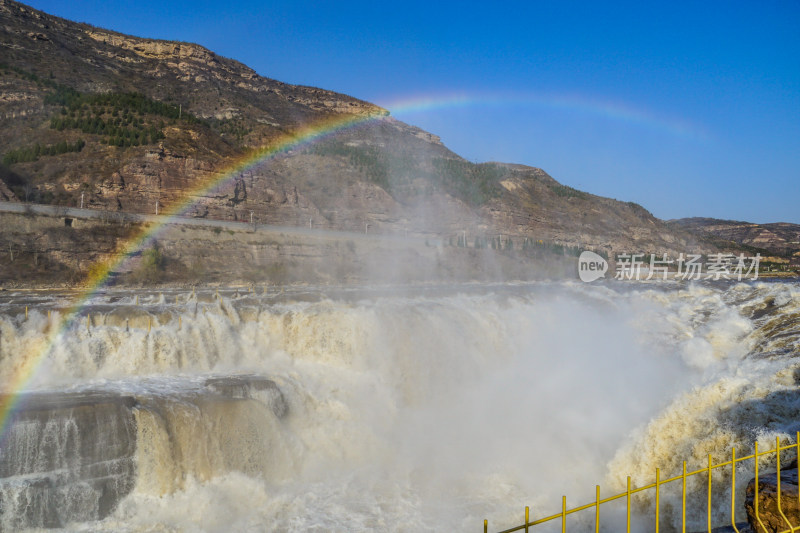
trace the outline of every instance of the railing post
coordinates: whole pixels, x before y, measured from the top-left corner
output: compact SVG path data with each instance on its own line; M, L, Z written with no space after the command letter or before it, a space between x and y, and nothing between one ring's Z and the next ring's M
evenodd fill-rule
M630 533L630 529L631 519L630 521L631 513L631 477L627 476L626 502L626 532Z
M28 306L25 306L25 318L27 321L28 317Z
M707 525L708 533L711 533L711 505L712 483L712 463L711 454L708 454L708 465L707 470L708 474L707 497Z
M763 532L767 533L767 529L764 525L760 517L759 510L759 466L758 464L759 460L758 443L756 440L755 445L754 459L755 463L755 486L754 505L756 518L758 523L761 527Z
M599 519L600 497L600 486L596 484L596 488L595 519L595 533L599 533Z
M800 479L800 430L796 434L796 449L797 447L796 455L796 459L798 475L798 479ZM800 483L798 483L798 509L800 509Z
M488 521L486 518L484 521L484 533L488 533Z
M682 533L686 533L686 461L683 461L682 478Z
M660 469L656 467L656 475L655 488L656 492L655 497L655 533L659 533L660 521Z
M566 496L562 496L562 512L561 516L562 520L562 533L566 533Z
M529 531L529 506L525 506L525 532L528 533Z
M794 531L794 527L783 512L781 502L781 475L780 444L780 437L776 435L776 477L777 499L777 506L780 515L789 527L789 531Z
M731 462L732 466L731 489L731 524L733 528L736 533L740 533L736 525L735 518L735 502L736 480L736 449L734 446L732 449L732 457Z

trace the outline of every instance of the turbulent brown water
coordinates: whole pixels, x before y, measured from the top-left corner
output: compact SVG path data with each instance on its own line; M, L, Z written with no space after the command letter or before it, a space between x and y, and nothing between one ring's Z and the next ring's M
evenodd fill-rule
M593 500L595 483L608 493L622 489L629 474L637 485L651 482L657 466L668 476L680 471L682 459L702 468L708 452L720 457L756 439L771 447L777 436L792 440L799 424L800 285L796 283L587 285L554 283L394 290L373 289L276 293L107 291L94 297L42 363L0 441L0 530L43 529L74 531L409 531L480 530L485 517L495 529L521 524L524 505L532 505L534 516L559 512L563 493L573 505ZM8 384L22 359L36 352L45 331L56 326L68 294L19 292L0 295L0 379ZM669 494L665 494L665 520L674 520ZM704 514L690 510L690 519L705 524ZM724 509L723 495L714 504Z

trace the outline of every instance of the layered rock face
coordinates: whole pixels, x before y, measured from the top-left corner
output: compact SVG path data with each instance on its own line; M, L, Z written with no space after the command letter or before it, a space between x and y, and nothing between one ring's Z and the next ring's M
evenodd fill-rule
M592 195L563 186L539 169L507 164L473 165L447 149L437 136L388 117L385 109L358 99L317 88L292 85L262 77L249 68L195 44L142 39L57 18L12 1L0 3L0 36L7 45L0 71L0 153L30 154L33 147L85 142L81 150L9 159L2 168L0 198L7 198L148 214L177 207L190 216L297 226L403 235L410 233L447 237L466 234L471 246L476 237L508 236L629 252L690 252L711 249L679 228L670 228L639 206ZM97 100L92 94L116 97L136 91L153 103L147 112ZM260 159L256 155L278 141L324 131L327 135L311 144L291 144L279 153ZM112 127L137 130L123 139ZM83 100L74 100L71 91L79 91Z
M800 225L788 223L781 223L759 224L737 221L722 220L707 218L688 218L668 222L671 226L689 230L700 235L706 235L722 242L730 242L751 247L763 251L762 255L771 254L784 257L800 255Z
M179 100L180 96L193 95L182 100L188 104L185 109L205 118L222 118L226 115L246 117L251 121L274 122L273 128L294 126L319 113L382 114L387 112L375 105L344 95L321 89L288 84L260 76L256 72L237 61L220 56L196 44L143 39L58 18L9 0L0 5L3 34L11 46L5 60L8 64L25 64L33 71L43 70L46 76L71 82L76 89L91 92L116 91L140 91L146 94ZM268 114L267 109L274 111L274 115Z
M98 390L72 393L33 393L2 400L17 402L8 422L0 455L0 531L9 532L30 528L63 527L70 523L98 520L113 512L120 500L135 489L162 495L179 489L188 478L203 480L230 471L258 474L268 470L270 450L265 448L270 440L259 436L273 429L278 419L287 414L287 405L279 389L271 380L258 376L222 376L207 379L204 385L183 392L124 394Z
M30 527L61 527L73 520L98 519L107 515L121 498L132 489L135 479L136 426L132 410L136 403L133 398L92 394L80 395L27 395L20 400L21 406L12 416L5 433L0 462L0 528L8 532Z

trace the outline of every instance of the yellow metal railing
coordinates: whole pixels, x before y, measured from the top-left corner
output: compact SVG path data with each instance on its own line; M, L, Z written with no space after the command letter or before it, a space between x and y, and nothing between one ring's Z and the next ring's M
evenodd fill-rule
M736 533L740 533L735 520L736 484L736 465L744 461L754 460L754 513L759 529L756 533L767 533L771 531L763 523L759 510L759 459L772 454L776 454L776 500L778 513L788 527L776 533L792 533L800 530L800 517L797 526L791 523L782 509L781 500L781 462L780 451L795 450L798 466L798 476L800 480L800 432L797 431L795 444L780 445L780 438L776 437L775 449L760 452L756 441L753 454L737 458L735 446L732 450L730 460L713 465L710 453L708 457L708 464L705 468L688 472L684 460L682 474L662 480L659 468L655 471L655 483L632 489L630 476L627 477L627 488L625 492L604 498L600 498L600 486L596 485L596 496L595 501L571 509L567 508L566 496L562 496L561 512L531 521L529 507L525 507L525 522L521 525L503 530L497 533L510 533L518 531L529 532L534 526L560 520L562 533L566 533L567 516L594 508L594 532L600 533L600 506L610 502L625 499L626 511L626 532L631 533L631 497L644 492L654 490L654 518L653 526L655 533L659 533L660 521L661 488L671 483L681 481L681 533L686 533L687 524L686 515L686 501L687 497L686 480L694 475L707 474L706 526L709 533L712 531L712 470L731 466L730 491L730 525ZM484 533L488 533L488 520L484 520ZM800 509L800 488L798 488L798 509Z

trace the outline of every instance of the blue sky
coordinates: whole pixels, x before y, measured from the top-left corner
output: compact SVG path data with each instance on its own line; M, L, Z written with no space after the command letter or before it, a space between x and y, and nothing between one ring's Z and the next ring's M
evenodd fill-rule
M514 2L496 6L464 2L255 2L165 1L30 0L31 6L60 16L140 36L195 42L253 67L259 74L286 82L332 89L388 107L395 117L437 134L452 150L473 161L501 160L541 167L559 181L582 190L641 204L663 219L704 216L761 222L800 221L800 2L619 2L609 6L599 2Z

